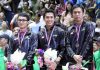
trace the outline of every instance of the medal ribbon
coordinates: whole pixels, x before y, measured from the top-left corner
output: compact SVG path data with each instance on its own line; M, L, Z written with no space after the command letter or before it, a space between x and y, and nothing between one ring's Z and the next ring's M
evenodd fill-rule
M49 47L51 40L51 38L53 34L55 27L56 26L54 26L52 31L49 37L48 37L46 29L45 30L46 40L47 38L48 44L47 45L49 49L50 45Z
M77 35L77 43L79 39L80 29L81 25L76 27Z
M21 45L25 36L26 32L25 31L23 35L20 40L20 33L18 33L18 37L19 45Z

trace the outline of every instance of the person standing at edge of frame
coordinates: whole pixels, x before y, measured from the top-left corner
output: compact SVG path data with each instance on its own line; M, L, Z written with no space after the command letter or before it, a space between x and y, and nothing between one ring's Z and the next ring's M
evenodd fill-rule
M37 49L38 43L37 35L31 33L28 28L28 23L29 25L28 21L30 20L29 15L26 14L28 13L19 13L18 15L17 22L19 27L18 36L16 39L14 39L13 45L12 50L13 48L12 53L13 53L17 51L17 50L21 52L21 53L25 53L25 55L22 60L25 60L23 59L27 60L26 70L33 70L34 59L33 61L33 59L35 52L36 47ZM14 63L18 63L15 61L15 62L13 61Z
M74 20L73 21L73 25L69 27L67 33L68 31L66 38L66 46L67 54L66 54L68 58L67 57L68 62L70 62L74 64L75 64L80 68L81 68L83 63L84 67L89 68L87 69L92 70L93 65L92 62L93 57L92 59L93 53L93 39L95 26L90 22L84 21L83 16L84 18L84 7L81 5L77 4L73 6L72 11L71 13ZM87 61L88 62L85 66L84 63Z

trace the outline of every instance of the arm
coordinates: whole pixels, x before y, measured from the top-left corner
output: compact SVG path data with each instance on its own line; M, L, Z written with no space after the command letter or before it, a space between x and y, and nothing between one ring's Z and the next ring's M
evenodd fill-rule
M68 56L72 57L77 63L82 61L82 56L75 54L75 53L72 49L70 44L69 35L70 31L68 32L66 32L66 50L68 54Z
M13 25L18 16L18 14L15 14L10 23L10 27L12 28L9 29L13 30Z
M7 4L12 2L12 0L8 0L7 3Z
M93 40L94 32L95 28L94 25L89 23L90 24L86 24L86 35L85 33L86 37L85 40L83 44L83 49L80 53L80 56L81 54L84 58L85 56L89 50L91 50L93 47L92 48L93 44Z
M65 31L63 29L59 29L61 30L59 33L59 52L56 60L55 61L56 64L60 64L59 63L63 56L65 49Z
M33 58L35 53L35 49L37 48L38 44L37 35L33 34L32 36L31 34L30 41L31 42L29 47L30 47L29 51L27 55L28 64L33 64L34 62Z
M8 4L12 2L12 0L6 0L8 1L3 1L4 6L5 5Z
M58 55L55 61L50 61L50 64L48 68L52 69L53 70L57 69L56 68L63 56L63 54L65 50L65 34L63 30L61 28L61 30L58 34L59 40L59 44L58 42L59 46L58 48L59 48L58 52L59 50Z
M71 48L69 36L70 36L70 31L66 32L66 39L65 37L66 48L67 52L70 57L73 57L75 54L73 50Z
M60 47L61 49L58 55L58 57L63 57L63 54L65 50L65 33L66 32L62 31L59 33L60 41Z

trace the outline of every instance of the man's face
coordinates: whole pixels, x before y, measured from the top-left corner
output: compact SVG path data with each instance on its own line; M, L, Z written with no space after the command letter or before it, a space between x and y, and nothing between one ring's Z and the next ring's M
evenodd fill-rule
M36 14L35 18L35 22L37 22L37 24L40 20L40 17Z
M27 2L23 2L23 6L24 8L28 8L28 3Z
M67 4L67 9L70 10L71 8L71 4Z
M50 12L51 13L46 13L44 19L46 23L47 26L52 26L54 23L54 14Z
M0 14L0 20L3 20L4 18L4 13L2 11Z
M7 39L3 38L0 38L0 46L2 47L6 45L7 45Z
M96 22L97 26L100 27L100 19L97 19Z
M13 31L14 34L17 35L19 30L19 27L15 27Z
M75 8L72 13L72 17L74 18L74 21L79 22L83 20L84 13L83 12L81 8L79 7L80 8Z
M28 21L26 17L20 16L18 18L18 26L22 29L27 27L28 23Z

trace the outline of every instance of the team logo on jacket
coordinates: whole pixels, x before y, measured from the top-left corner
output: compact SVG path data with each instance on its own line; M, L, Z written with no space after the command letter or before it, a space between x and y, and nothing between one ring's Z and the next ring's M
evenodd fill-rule
M56 35L53 35L53 37L57 37L59 35L54 34Z
M41 38L44 39L46 37L42 36Z
M85 31L85 27L82 27L84 28L80 31Z

